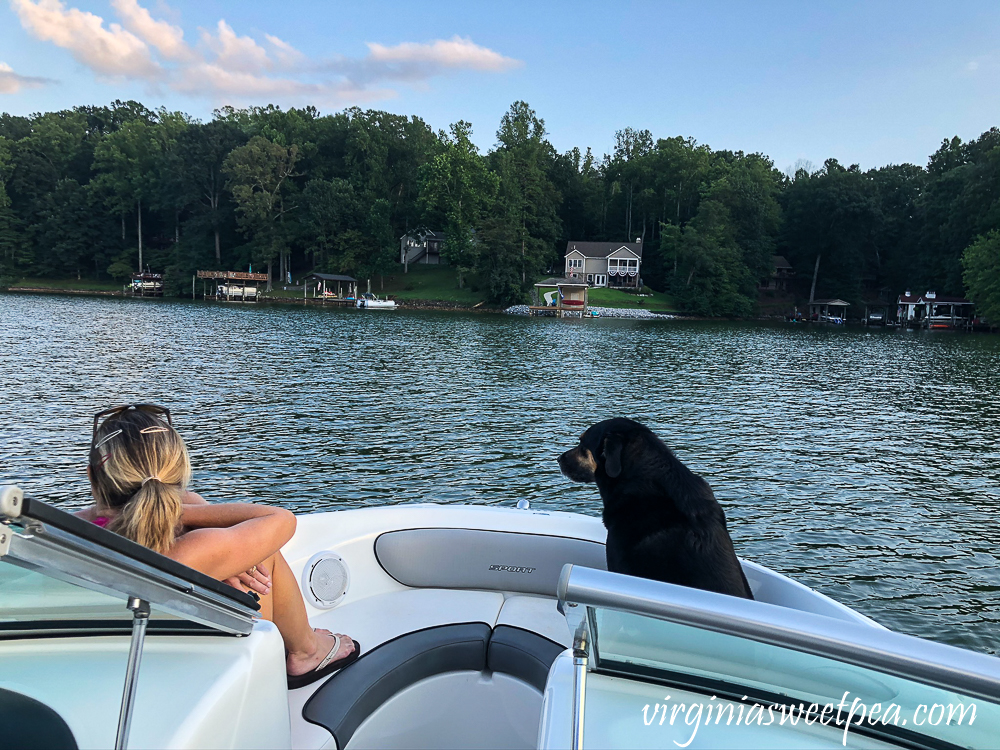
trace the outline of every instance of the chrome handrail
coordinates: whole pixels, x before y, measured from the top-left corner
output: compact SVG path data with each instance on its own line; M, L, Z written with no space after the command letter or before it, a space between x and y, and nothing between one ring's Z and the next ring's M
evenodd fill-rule
M568 564L563 567L557 588L560 612L568 606L581 605L624 611L826 658L993 702L1000 703L1000 659L995 657L890 631L779 606L671 584Z

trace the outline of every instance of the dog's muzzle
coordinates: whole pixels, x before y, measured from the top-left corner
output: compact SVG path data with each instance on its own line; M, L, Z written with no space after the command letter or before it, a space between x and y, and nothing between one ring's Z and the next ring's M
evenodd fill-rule
M597 464L592 453L584 448L579 446L563 453L557 460L562 473L573 482L591 483L595 481L595 475Z

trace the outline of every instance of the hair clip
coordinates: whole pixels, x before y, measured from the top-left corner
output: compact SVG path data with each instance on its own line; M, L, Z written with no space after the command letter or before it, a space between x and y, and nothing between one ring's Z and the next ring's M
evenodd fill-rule
M122 434L122 430L120 429L110 433L104 437L93 446L94 450L98 448L110 440L119 435Z
M170 428L163 426L149 426L140 430L140 434L146 434L164 432L168 432Z

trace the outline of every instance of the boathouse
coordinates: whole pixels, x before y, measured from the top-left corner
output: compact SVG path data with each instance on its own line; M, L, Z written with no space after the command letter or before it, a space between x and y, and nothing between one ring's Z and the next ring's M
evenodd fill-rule
M357 287L358 283L357 279L346 275L319 273L312 273L306 278L315 281L313 289L313 297L334 302L352 303L356 300L358 291Z
M581 279L567 278L551 278L534 285L538 298L536 304L529 307L529 315L553 315L560 318L565 317L586 317L588 313L588 293L589 285Z
M971 301L958 297L940 296L931 290L921 295L912 295L908 289L904 294L899 296L897 304L897 318L900 324L912 327L941 328L962 328L972 325L974 305Z
M593 287L638 288L642 285L640 271L642 256L642 243L640 237L633 243L568 241L565 255L565 274L567 278L583 280Z
M809 309L810 320L821 322L843 323L845 321L847 309L850 305L848 302L838 299L821 299L810 302Z
M208 299L207 283L211 281L215 283L214 295L216 299L230 301L259 301L260 291L256 282L267 283L269 274L234 271L197 271L197 278L203 279L203 298ZM192 284L192 298L194 298L194 278Z
M132 296L163 296L163 275L149 272L132 273L129 289Z

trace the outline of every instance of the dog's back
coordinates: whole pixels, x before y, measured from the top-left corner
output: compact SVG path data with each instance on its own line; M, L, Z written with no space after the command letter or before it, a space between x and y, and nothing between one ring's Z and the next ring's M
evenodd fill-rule
M601 433L588 452L594 460L593 480L598 484L604 504L603 518L607 531L607 565L611 571L753 599L752 593L736 554L728 531L724 512L706 481L688 469L657 436L644 426L630 420L618 419L596 425L581 438L582 447L593 429Z

